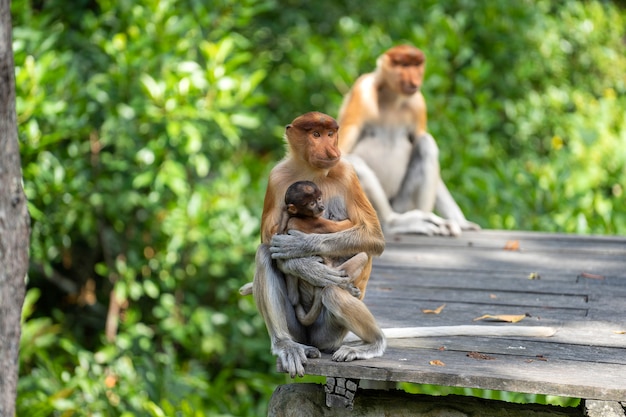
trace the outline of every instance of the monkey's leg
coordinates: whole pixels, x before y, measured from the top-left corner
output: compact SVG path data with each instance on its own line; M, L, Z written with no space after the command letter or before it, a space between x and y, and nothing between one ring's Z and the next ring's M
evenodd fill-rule
M435 207L438 213L440 213L444 218L449 219L457 223L462 230L479 230L482 228L477 224L467 220L442 179L440 179L437 187L437 191Z
M358 278L366 265L369 259L365 252L360 252L355 255L336 267L336 268L344 271L350 279L350 281L354 281L357 277Z
M336 266L335 268L344 271L348 276L350 282L346 284L338 284L339 287L349 292L353 297L361 298L362 294L360 289L354 285L355 281L361 276L361 274L368 263L369 258L365 252L360 252L358 253L341 264Z
M285 278L287 293L288 298L292 306L299 305L300 299L299 295L298 282L298 278L289 274L285 274Z
M434 212L437 188L440 177L439 152L437 145L433 137L427 133L415 138L413 147L407 170L400 189L397 194L393 197L392 204L394 211L403 213L412 209L416 209L427 212Z
M402 211L392 207L387 196L374 171L359 156L350 154L345 157L353 166L359 179L361 185L372 205L376 211L385 232L389 234L404 233L413 233L429 235L448 235L449 231L446 225L446 221L433 213L414 209L415 207ZM412 199L406 199L407 203L411 203Z
M428 213L434 216L433 212L436 207L443 217L439 217L437 222L441 232L436 234L459 236L463 225L467 224L467 228L471 228L444 183L440 176L439 151L436 143L433 137L426 133L415 138L415 142L407 171L399 191L392 201L392 207L399 212L405 212L412 208Z
M323 310L324 320L318 320L311 329L311 342L323 350L335 351L332 358L336 361L348 361L371 358L381 356L386 348L386 341L383 333L372 314L361 300L352 296L346 291L335 286L324 288L322 292L322 302L327 311ZM348 330L359 336L364 343L356 346L340 345Z
M320 353L318 348L298 343L297 340L306 340L305 328L298 322L295 312L288 299L286 285L281 271L273 266L268 244L261 244L257 250L256 261L256 270L253 285L253 295L259 311L264 318L271 341L272 353L278 357L284 369L288 371L291 377L304 375L304 365L308 358L319 357Z

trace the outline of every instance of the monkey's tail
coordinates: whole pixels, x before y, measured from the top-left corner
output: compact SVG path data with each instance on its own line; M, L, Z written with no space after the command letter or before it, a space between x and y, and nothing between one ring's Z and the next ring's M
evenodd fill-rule
M254 283L250 282L245 284L239 289L239 292L242 296L249 295L253 293L253 284Z
M511 325L499 326L465 325L460 325L456 326L413 327L401 328L390 328L382 329L387 339L447 336L468 336L487 337L491 336L510 337L548 337L553 336L556 332L556 328L541 326L515 326ZM357 341L360 340L356 335L349 333L343 341L347 342Z

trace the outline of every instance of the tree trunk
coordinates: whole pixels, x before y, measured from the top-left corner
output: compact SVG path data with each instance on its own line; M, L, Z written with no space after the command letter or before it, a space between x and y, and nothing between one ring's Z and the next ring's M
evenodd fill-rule
M16 394L18 374L18 356L21 330L20 325L21 312L25 294L25 278L27 273L30 225L25 196L23 190L16 121L15 100L15 83L11 31L10 0L0 0L0 417L13 417L15 413Z

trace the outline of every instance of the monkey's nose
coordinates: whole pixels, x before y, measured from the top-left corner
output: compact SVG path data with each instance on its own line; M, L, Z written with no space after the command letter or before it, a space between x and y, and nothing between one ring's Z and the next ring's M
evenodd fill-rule
M340 157L341 155L340 150L338 149L327 149L326 152L327 157L330 159L336 159Z

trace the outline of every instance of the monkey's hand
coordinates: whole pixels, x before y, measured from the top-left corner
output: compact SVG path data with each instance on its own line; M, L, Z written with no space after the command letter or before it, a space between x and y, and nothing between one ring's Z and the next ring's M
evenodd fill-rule
M301 377L304 375L304 366L307 362L307 358L319 358L321 355L319 350L312 346L304 345L288 339L278 340L273 343L272 350L273 354L277 356L284 370L293 378L297 375Z
M285 234L278 234L273 236L270 243L270 251L273 259L282 259L299 258L319 254L320 244L323 239L324 235L320 234L309 234L294 230L290 230Z
M318 256L311 256L313 257L296 258L279 261L279 267L285 274L294 275L317 287L325 287L331 285L342 285L346 286L350 284L350 280L345 271L330 267L324 264L322 258Z

